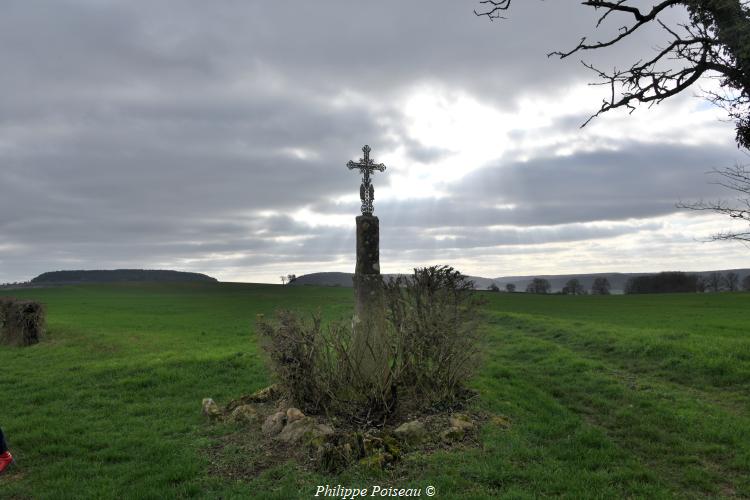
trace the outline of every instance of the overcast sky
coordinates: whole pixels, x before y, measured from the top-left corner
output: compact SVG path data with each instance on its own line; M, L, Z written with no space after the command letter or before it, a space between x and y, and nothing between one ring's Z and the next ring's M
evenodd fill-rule
M506 21L492 22L473 16L478 0L287 1L235 0L116 1L90 0L4 0L0 22L0 282L26 280L45 271L67 269L156 268L203 272L227 281L279 282L279 274L354 270L354 217L359 213L359 176L345 167L369 143L374 160L387 164L387 172L375 174L375 214L381 219L381 267L384 272L407 272L414 266L445 262L468 274L486 276L620 271L703 270L750 266L750 249L738 244L702 242L709 234L728 227L728 220L675 209L677 201L729 197L705 172L749 159L735 147L733 124L697 95L710 81L663 105L603 116L582 130L578 127L599 105L602 88L587 86L594 76L575 59L547 59L548 51L574 46L583 34L600 38L626 21L616 18L597 33L591 11L575 2L516 1ZM622 67L652 52L665 38L657 30L645 31L635 40L585 58L605 68ZM668 12L665 22L680 20L681 11Z

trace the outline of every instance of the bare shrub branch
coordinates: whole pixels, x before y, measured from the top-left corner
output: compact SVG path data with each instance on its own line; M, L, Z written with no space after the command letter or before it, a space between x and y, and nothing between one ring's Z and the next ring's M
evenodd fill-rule
M361 371L355 355L350 326L334 322L324 328L317 313L305 322L290 311L278 311L278 322L273 324L262 319L258 322L258 330L278 382L295 404L310 413L325 412L361 426L383 425L400 405L407 411L454 404L465 390L465 385L477 367L481 348L478 307L481 303L472 292L473 284L464 276L446 265L418 269L408 278L401 277L384 284L387 319L388 355L387 372L375 378Z

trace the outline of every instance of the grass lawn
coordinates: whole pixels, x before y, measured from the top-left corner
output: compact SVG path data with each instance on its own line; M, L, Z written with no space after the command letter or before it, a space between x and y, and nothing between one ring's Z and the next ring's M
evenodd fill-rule
M208 283L96 285L15 291L14 296L38 299L47 305L49 335L43 343L27 349L0 347L0 421L19 466L0 478L0 498L312 498L318 485L420 487L435 486L438 498L536 498L543 495L576 498L644 497L649 498L750 497L750 294L729 294L580 297L488 293L486 362L472 385L481 393L480 408L512 420L510 429L487 426L479 433L480 447L408 455L396 468L378 473L356 466L335 477L308 472L291 462L239 480L216 475L208 450L239 429L229 424L209 425L200 414L201 398L212 397L221 404L269 384L270 380L252 330L257 313L272 315L276 308L320 310L326 319L348 318L353 305L351 289ZM225 447L223 461L252 462L253 457Z

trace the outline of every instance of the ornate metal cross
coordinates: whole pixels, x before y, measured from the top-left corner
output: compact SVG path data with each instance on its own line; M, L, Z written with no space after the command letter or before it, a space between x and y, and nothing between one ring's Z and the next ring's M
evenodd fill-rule
M370 159L369 155L371 148L366 144L362 149L364 156L359 162L349 161L346 166L351 170L359 169L363 176L362 183L360 187L361 209L362 214L367 215L372 215L373 210L374 192L374 188L371 183L370 176L376 170L382 172L386 170L385 164L376 164Z

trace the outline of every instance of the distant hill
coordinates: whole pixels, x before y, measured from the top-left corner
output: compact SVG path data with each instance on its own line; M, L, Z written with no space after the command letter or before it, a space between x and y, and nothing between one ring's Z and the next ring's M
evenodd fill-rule
M217 282L215 278L198 273L164 270L117 269L119 270L78 270L46 272L32 279L31 284L65 284L88 283L133 282Z
M595 278L604 276L610 283L612 293L623 293L627 281L630 277L658 274L656 273L584 273L580 274L550 275L506 276L495 278L488 278L473 276L468 276L475 284L475 288L481 290L487 289L490 284L494 283L503 291L507 283L515 284L517 291L521 292L525 291L528 284L535 278L547 279L550 283L552 292L560 291L570 279L578 279L586 290L590 290ZM330 272L321 272L301 276L291 285L307 285L352 287L352 273ZM738 274L740 281L750 273L750 269L730 269L726 270L689 272L687 274L695 274L704 277L714 272L725 273L732 271ZM398 276L395 274L390 274L385 277Z

